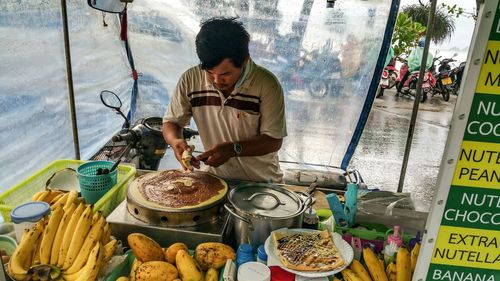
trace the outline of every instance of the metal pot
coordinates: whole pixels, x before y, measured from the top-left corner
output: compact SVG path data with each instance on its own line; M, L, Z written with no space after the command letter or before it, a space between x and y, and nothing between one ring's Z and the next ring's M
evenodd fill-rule
M298 195L291 191L282 187L265 184L250 184L237 187L231 190L228 198L230 203L223 206L235 217L234 224L234 235L238 244L247 243L251 244L254 249L263 244L272 231L282 228L300 228L302 225L303 213L309 200L302 201Z

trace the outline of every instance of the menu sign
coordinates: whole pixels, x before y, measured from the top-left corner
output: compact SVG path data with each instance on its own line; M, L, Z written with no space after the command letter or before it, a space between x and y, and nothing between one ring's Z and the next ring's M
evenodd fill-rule
M441 222L426 280L473 281L491 281L500 280L500 2L494 13L494 19L485 53L482 61L482 65L470 110L466 127Z

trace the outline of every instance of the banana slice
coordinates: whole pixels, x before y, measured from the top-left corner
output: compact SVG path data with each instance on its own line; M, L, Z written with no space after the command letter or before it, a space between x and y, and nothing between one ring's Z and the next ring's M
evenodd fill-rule
M185 167L189 170L193 170L193 167L191 163L192 157L193 157L191 152L187 150L185 150L182 154L181 160ZM192 151L194 150L194 146L190 146L191 150Z

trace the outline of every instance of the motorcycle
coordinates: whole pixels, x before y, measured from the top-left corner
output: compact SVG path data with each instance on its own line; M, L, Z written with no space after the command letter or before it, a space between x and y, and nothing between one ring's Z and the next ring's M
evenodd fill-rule
M115 93L105 90L100 93L100 99L105 106L111 108L124 118L125 122L123 128L115 135L111 139L107 144L90 159L93 160L99 160L118 161L135 164L138 169L157 170L168 146L163 137L162 132L162 117L149 117L138 120L131 126L130 122L121 109L122 103L119 97ZM183 135L184 139L188 140L199 134L197 131L187 128L183 128Z
M401 81L398 83L403 83L400 93L405 96L409 96L414 97L416 96L416 92L417 84L419 77L419 70L411 72L406 81ZM424 75L422 86L422 91L420 99L420 102L425 102L428 97L428 93L431 92L431 85L435 83L435 79L430 70L427 70ZM409 71L406 63L404 63L400 69L400 77L404 77L407 71ZM395 95L399 97L399 92Z
M466 63L467 62L461 62L459 65L451 70L452 84L451 83L452 94L457 95L458 95L459 90L461 85L463 75Z
M384 68L379 85L377 93L376 98L383 96L384 90L393 88L396 85L399 78L399 72L396 68L396 59L397 58L393 57L388 65Z
M451 68L450 63L455 61L453 58L458 55L455 53L452 58L443 59L440 61L440 65L437 72L432 71L435 78L436 76L435 82L432 86L432 92L431 90L432 96L437 94L441 94L444 101L449 101L450 95L453 91L452 86L453 81L451 75ZM433 63L431 69L431 70L435 70L435 62L440 60L441 56L440 56L433 59Z

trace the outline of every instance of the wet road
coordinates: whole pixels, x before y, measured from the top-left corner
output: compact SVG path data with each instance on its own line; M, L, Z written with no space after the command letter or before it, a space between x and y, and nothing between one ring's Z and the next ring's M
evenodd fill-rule
M413 104L413 100L405 97L395 97L395 91L387 91L382 98L376 99L361 139L349 167L360 171L366 183L373 187L378 187L383 190L396 191L398 185ZM420 199L426 204L430 204L433 195L454 106L456 101L456 96L452 96L449 102L443 101L442 97L437 95L420 104L405 181L403 192L410 192L413 198Z

